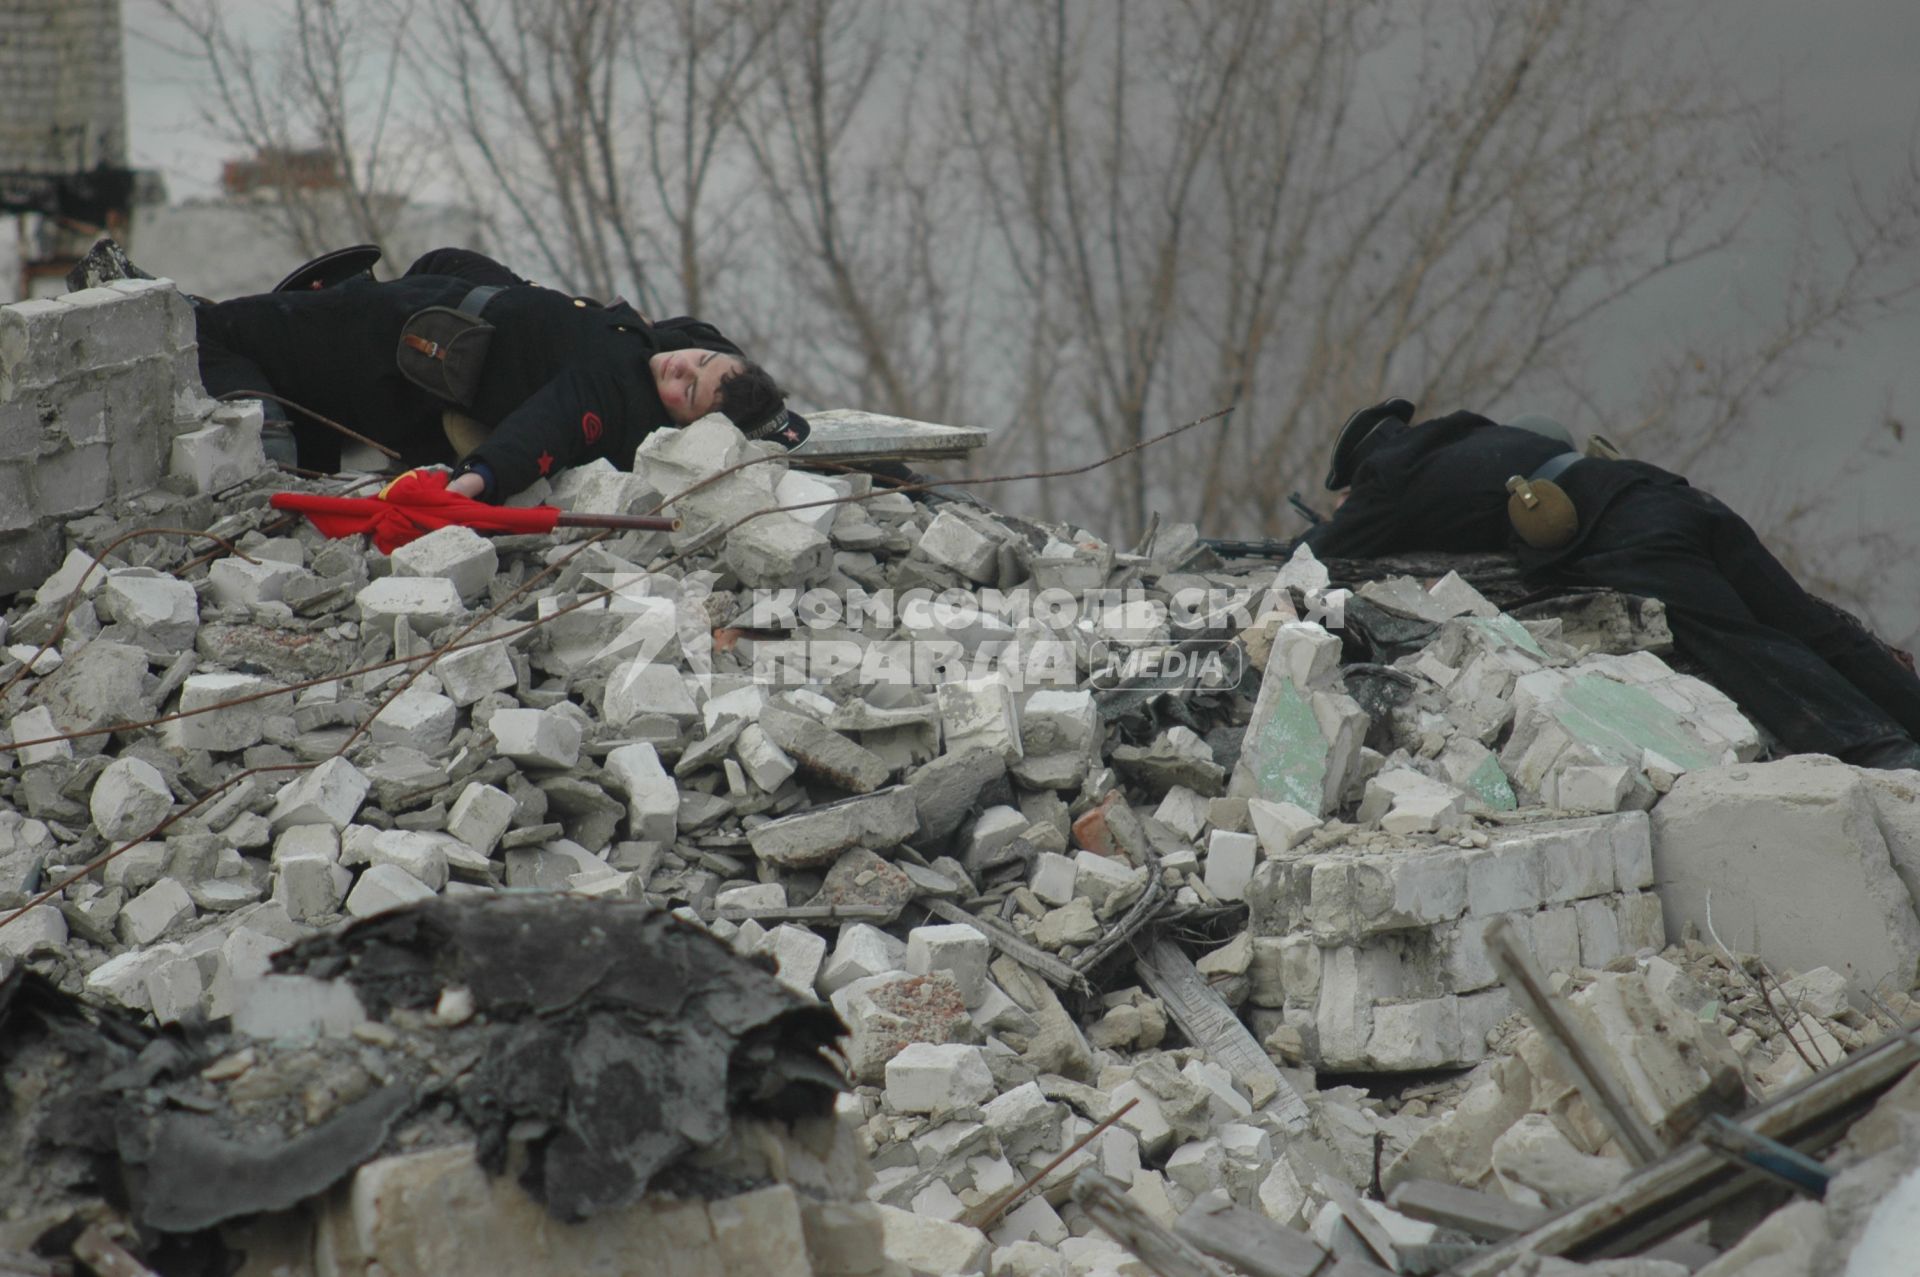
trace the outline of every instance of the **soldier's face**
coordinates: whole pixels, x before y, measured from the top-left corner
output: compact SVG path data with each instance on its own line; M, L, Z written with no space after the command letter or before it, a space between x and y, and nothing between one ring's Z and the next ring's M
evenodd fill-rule
M657 353L649 358L649 364L661 399L671 419L678 424L686 425L713 411L717 401L719 385L722 380L743 370L743 362L735 356L695 348Z

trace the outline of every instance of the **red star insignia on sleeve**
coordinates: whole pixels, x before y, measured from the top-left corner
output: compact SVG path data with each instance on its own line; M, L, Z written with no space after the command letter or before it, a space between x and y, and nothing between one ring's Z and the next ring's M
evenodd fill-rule
M550 473L554 463L554 458L550 452L543 452L537 460L538 469L543 476Z

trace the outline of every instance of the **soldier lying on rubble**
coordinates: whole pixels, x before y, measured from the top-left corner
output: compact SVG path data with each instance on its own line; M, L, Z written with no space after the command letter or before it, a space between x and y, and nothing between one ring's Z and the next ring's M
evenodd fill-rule
M1576 453L1564 428L1544 418L1521 418L1506 426L1465 410L1413 425L1414 404L1395 398L1353 414L1339 436L1326 486L1347 493L1332 518L1302 538L1320 556L1369 557L1422 550L1481 552L1515 548L1528 582L1536 586L1599 586L1662 601L1678 649L1701 664L1742 709L1791 751L1829 754L1856 765L1883 768L1920 768L1920 680L1857 621L1805 593L1740 516L1682 478L1648 463Z
M778 437L790 447L803 436L804 424L783 409L785 391L711 324L685 316L651 323L624 301L608 304L531 284L497 262L469 249L437 249L421 257L398 279L377 283L369 268L379 253L372 248L331 254L298 270L272 292L215 303L195 300L200 370L207 393L219 397L251 390L280 396L398 451L403 466L447 464L456 468L450 491L498 502L546 475L603 457L626 469L639 442L653 430L721 411L749 436ZM267 400L269 456L331 472L340 466L341 435ZM287 440L289 414L293 455L275 454L274 437Z

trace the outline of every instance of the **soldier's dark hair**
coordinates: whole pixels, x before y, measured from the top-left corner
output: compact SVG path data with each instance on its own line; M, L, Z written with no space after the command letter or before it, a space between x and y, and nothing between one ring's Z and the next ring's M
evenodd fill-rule
M722 378L717 389L716 408L730 419L742 432L750 434L767 423L783 406L787 396L784 390L763 367L751 361L743 360L742 370Z

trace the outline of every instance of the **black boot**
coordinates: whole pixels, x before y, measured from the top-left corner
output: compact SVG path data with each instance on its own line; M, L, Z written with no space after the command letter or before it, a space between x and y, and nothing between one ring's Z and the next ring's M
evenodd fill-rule
M66 277L68 291L75 292L120 279L153 279L152 275L141 270L132 263L123 249L110 237L104 237L93 245L84 257L71 269Z

